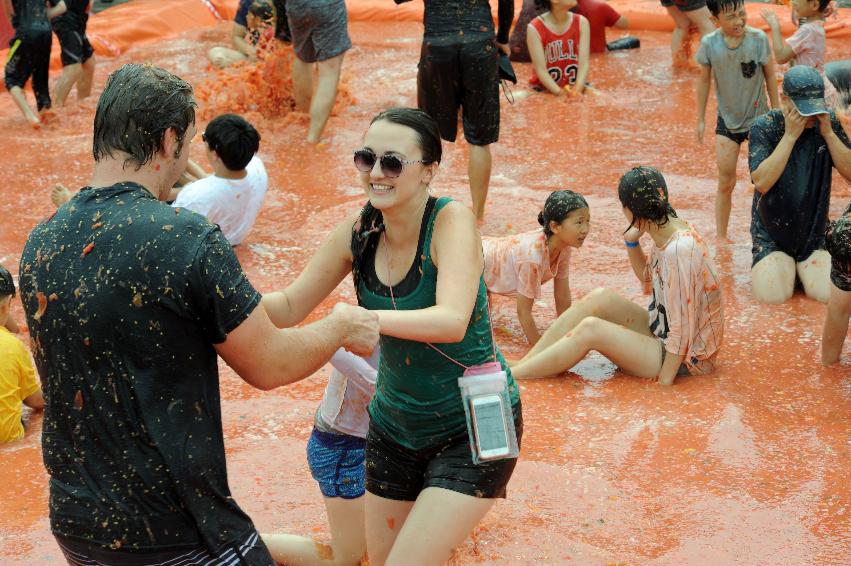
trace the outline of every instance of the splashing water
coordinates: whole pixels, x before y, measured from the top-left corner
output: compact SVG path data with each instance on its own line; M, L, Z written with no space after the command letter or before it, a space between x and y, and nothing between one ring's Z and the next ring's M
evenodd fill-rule
M240 62L228 68L213 72L213 76L201 82L196 89L196 97L200 104L199 114L202 119L209 119L223 113L236 113L249 117L253 112L268 118L283 118L284 122L308 120L308 116L296 110L291 71L294 57L292 48L274 41L258 46L259 58L257 62ZM342 109L355 103L345 79L341 79L338 89L338 94L332 115L336 115Z

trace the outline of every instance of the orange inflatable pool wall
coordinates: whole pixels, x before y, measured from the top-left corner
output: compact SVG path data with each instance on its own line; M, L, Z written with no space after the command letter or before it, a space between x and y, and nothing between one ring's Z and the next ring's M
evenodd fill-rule
M220 20L231 20L234 16L239 0L135 0L94 15L89 22L88 35L97 54L113 57L125 52L134 45L146 44L170 37L192 28L212 27ZM348 0L349 19L353 22L422 21L423 5L419 0L397 5L391 0ZM671 31L674 23L657 0L613 0L609 3L629 20L629 30ZM762 4L746 4L750 25L765 28L758 13L765 8L777 12L784 36L793 32L788 7ZM828 38L851 38L851 9L841 8L836 16L829 19L825 27ZM54 40L51 69L61 68L58 41ZM4 24L0 24L0 40L7 33L8 19L3 15ZM523 0L515 0L518 14ZM0 57L5 60L7 48L0 52ZM495 11L497 2L492 2Z

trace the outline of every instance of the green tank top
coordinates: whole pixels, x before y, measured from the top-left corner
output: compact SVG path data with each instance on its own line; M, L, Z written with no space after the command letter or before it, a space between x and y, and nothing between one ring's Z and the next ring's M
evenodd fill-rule
M446 358L425 343L382 335L380 356L375 396L368 408L373 423L403 446L415 451L443 444L449 440L466 434L466 418L457 379L463 375L464 369ZM463 341L453 344L435 344L442 352L466 366L472 366L492 361L494 349L490 327L486 287L481 276L476 301ZM438 200L428 221L422 250L417 250L422 257L422 277L414 290L408 295L395 298L397 310L418 310L436 305L437 268L432 261L430 247L434 222L440 210L452 200L445 197ZM393 310L391 299L373 292L361 281L359 285L360 305L370 310ZM516 405L519 400L519 391L502 354L496 347L497 359L507 374L509 391L512 405Z

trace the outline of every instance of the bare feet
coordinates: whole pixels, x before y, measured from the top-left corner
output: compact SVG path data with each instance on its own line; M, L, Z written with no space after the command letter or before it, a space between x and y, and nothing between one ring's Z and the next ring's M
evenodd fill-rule
M48 124L54 122L57 118L57 114L52 110L48 108L39 111L39 120L41 124Z
M61 184L57 183L51 191L51 199L54 204L57 208L61 206L70 200L72 195L71 191L68 188Z

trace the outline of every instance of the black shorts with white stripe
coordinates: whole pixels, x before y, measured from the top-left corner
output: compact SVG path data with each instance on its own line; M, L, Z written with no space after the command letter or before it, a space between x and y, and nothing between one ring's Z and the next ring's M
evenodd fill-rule
M56 535L57 542L70 566L276 566L259 534L255 531L241 544L236 544L225 550L217 556L202 548L190 550L155 552L133 552L117 550L106 550L102 546L79 541Z

